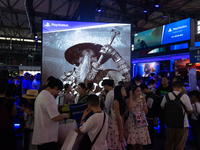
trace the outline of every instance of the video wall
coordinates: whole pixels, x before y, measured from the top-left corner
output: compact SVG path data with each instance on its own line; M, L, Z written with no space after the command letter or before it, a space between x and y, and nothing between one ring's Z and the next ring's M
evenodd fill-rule
M137 76L146 77L150 77L153 72L157 77L157 75L158 73L163 76L169 76L170 74L170 61L168 60L164 60L162 61L152 61L144 62L134 63L133 66L132 72L134 77Z
M142 77L149 77L151 73L153 73L157 74L160 70L160 66L159 62L147 62L145 63L138 63L138 74Z
M149 30L134 34L134 48L135 50L140 49L156 46L172 43L188 40L190 40L190 18L188 18L180 21L165 25L155 28Z
M177 76L184 76L184 77L188 76L188 69L191 69L196 68L197 77L198 76L200 76L200 63L190 63L190 59L178 59L180 60L175 60L174 67L176 77Z
M108 78L114 79L116 85L119 81L130 82L130 62L131 29L131 24L104 23L84 22L63 21L43 20L42 25L43 25L42 40L42 79L43 83L46 83L46 79L51 75L62 80L64 84L68 83L72 85L72 88L76 89L77 85L81 82L87 83L92 81L95 85L95 92L98 92L102 89L101 84L102 80Z

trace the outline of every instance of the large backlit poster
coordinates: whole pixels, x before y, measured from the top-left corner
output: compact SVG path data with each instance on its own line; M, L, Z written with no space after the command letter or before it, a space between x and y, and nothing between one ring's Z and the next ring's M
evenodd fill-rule
M92 81L95 85L95 92L101 91L101 83L103 79L108 78L113 79L116 85L121 80L127 83L130 82L130 68L131 28L131 24L101 23L81 22L61 21L43 20L42 52L42 75L43 83L45 83L47 78L52 75L57 78L59 78L65 83L70 83L75 90L77 85L81 82L87 83Z

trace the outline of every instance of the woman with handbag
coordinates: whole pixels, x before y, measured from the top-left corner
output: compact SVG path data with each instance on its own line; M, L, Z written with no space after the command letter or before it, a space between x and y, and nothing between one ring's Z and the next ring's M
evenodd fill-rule
M124 116L126 105L124 98L127 94L126 95L126 91L124 87L120 85L119 85L115 87L114 92L114 100L111 106L111 118L109 121L109 126L107 139L108 145L108 149L113 150L123 149L126 145L125 138L124 139L124 134L126 134L124 127L123 129L124 123Z
M134 149L141 150L143 149L143 145L151 144L151 142L148 129L148 124L145 116L148 112L147 106L145 98L141 96L141 89L139 86L135 85L135 87L134 85L131 92L130 90L130 97L127 106L129 109L129 116L125 124L128 135L127 143L129 144L128 146L130 150L136 150Z
M194 90L189 93L191 103L193 108L193 112L191 116L190 123L192 131L193 136L194 138L194 142L197 150L199 150L200 148L200 141L199 143L200 139L200 92L196 90Z

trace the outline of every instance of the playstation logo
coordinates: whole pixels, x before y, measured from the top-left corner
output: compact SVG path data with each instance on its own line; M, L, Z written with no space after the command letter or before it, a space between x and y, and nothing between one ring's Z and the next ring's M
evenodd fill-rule
M48 22L44 25L47 27L50 27L50 24Z
M172 30L170 27L168 32L171 32Z

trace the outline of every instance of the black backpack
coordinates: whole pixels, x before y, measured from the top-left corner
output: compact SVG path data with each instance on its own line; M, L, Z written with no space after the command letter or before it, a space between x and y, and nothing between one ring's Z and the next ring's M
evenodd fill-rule
M176 128L183 128L184 126L184 118L186 111L186 109L184 105L180 99L181 98L183 94L182 92L180 93L176 96L174 92L172 92L175 97L175 100L170 100L169 95L167 94L165 95L167 102L165 103L164 110L164 116L165 122L167 127ZM185 110L184 114L183 112L183 107Z

